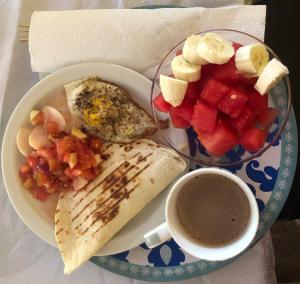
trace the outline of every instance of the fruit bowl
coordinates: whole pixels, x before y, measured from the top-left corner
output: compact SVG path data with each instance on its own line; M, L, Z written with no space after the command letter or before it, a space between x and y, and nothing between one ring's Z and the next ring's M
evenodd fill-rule
M282 80L271 89L268 94L268 107L277 110L277 118L268 129L266 139L264 144L259 150L250 152L246 150L240 145L236 146L224 155L220 157L215 156L209 153L197 138L197 134L192 127L186 129L186 133L189 141L188 145L178 145L176 142L176 136L170 134L174 133L175 128L169 114L164 112L158 111L153 102L154 98L158 96L161 92L160 85L160 75L172 76L171 62L173 58L181 52L185 41L182 41L171 50L169 52L160 64L157 69L153 80L151 92L151 105L152 113L160 133L167 145L192 162L208 166L228 167L249 161L261 155L269 149L269 148L280 140L281 134L285 128L291 109L291 90L289 77L285 76ZM212 32L217 34L229 41L243 45L259 43L264 44L269 53L270 60L274 58L280 60L272 49L260 40L246 33L233 30L221 29L205 31L198 34L202 35L208 32ZM161 121L166 119L170 119L169 128L165 128ZM233 88L240 83L239 79L235 81L230 81L230 84ZM246 77L245 80L252 80ZM224 78L228 75L224 73Z

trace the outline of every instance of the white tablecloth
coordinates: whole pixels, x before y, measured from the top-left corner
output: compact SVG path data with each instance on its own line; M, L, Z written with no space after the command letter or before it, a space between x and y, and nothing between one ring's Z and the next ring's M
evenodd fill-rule
M68 277L63 275L63 266L59 252L42 241L27 228L18 217L9 201L1 177L0 186L0 225L1 229L0 246L0 283L4 284L27 283L42 283L47 284L58 283L101 283L105 284L116 283L126 284L131 283L144 283L129 279L113 274L98 267L90 262ZM1 111L1 136L3 136L4 128L14 107L22 96L38 79L38 75L31 72L29 56L26 44L15 40L17 23L28 23L32 10L39 10L95 8L106 8L110 7L127 8L138 6L143 2L147 4L173 4L181 6L195 6L208 1L141 1L137 0L119 1L102 1L92 0L88 1L56 0L49 1L29 0L24 0L21 6L21 0L0 0L0 7L0 99L1 105L5 94L5 111ZM220 270L205 276L182 282L187 283L276 283L274 271L274 259L271 241L268 235L237 261ZM245 1L210 1L208 5L213 6L221 4L241 3Z

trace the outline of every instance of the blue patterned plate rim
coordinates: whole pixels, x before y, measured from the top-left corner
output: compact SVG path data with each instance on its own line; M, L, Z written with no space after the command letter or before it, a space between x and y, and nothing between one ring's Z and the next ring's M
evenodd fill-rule
M266 233L277 218L287 198L292 185L296 167L298 154L298 141L296 121L294 111L292 110L285 130L282 135L280 165L278 176L270 198L267 203L265 208L260 216L260 222L255 241L257 241ZM149 281L164 281L164 282L189 279L195 277L201 276L221 268L230 263L239 257L240 255L232 259L225 261L218 261L210 262L201 260L190 263L177 266L159 267L144 266L136 264L128 263L124 261L116 259L110 256L104 257L92 257L91 262L114 273L131 278ZM292 149L292 151L285 151L285 149ZM290 175L285 175L287 170Z

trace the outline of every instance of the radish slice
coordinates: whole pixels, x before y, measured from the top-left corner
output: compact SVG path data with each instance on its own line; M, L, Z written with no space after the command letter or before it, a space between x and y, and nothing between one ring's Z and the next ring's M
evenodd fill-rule
M45 118L44 119L44 124L48 123L49 122L55 122L57 125L59 133L60 132L64 131L66 126L66 122L62 114L57 110L53 107L49 106L45 106L42 110Z
M75 191L82 189L83 187L87 185L88 181L85 179L79 176L77 177L73 180L73 186Z
M48 139L48 135L45 129L40 125L38 125L32 130L29 136L29 145L33 148L37 150L43 146L48 146L51 144L49 140Z
M31 153L33 149L30 147L29 142L29 137L32 131L31 129L27 128L19 128L19 129L17 133L16 140L17 146L20 152L23 156L27 156Z

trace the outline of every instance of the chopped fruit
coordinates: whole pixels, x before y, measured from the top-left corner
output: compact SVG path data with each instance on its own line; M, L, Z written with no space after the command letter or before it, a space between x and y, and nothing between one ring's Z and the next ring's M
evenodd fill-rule
M194 82L190 82L188 85L187 92L186 90L185 99L183 100L187 100L191 102L191 103L195 103L199 96L200 92L200 86L199 82L201 81L198 81Z
M211 79L214 79L222 81L226 83L234 83L238 81L242 78L242 75L238 74L238 73L235 66L234 58L231 58L227 63L220 65L214 64L210 64L203 66L202 71L202 79L205 75L206 76Z
M182 54L182 50L181 49L176 51L176 56L178 56Z
M46 122L44 125L46 131L50 134L58 134L59 132L57 124L54 122Z
M271 108L269 108L266 112L258 116L257 119L261 126L266 130L268 130L272 125L276 119L278 115L278 110Z
M235 51L236 52L241 46L242 48L242 45L238 43L235 42L234 41L232 45Z
M217 109L214 107L208 104L203 101L199 101L194 107L194 110L191 122L191 124L197 133L199 131L203 131L212 132L214 129L216 124L217 116Z
M257 44L246 45L241 47L236 51L235 58L235 64L237 69L239 73L243 74L245 76L259 76L267 64L269 60L269 54L266 48L263 44L259 43L255 43Z
M232 88L220 101L218 105L218 109L233 118L235 118L239 116L242 110L244 105L247 101L248 99L247 95L239 90Z
M179 55L179 56L174 57L171 63L172 71L173 73L175 78L178 79L188 82L194 82L199 80L201 76L201 65L197 64L190 63L184 59L183 55Z
M255 114L260 115L261 115L267 112L268 108L268 95L262 96L254 89L253 88L249 88L248 93L248 105L251 107Z
M247 151L251 152L255 152L259 150L264 144L267 136L267 132L265 130L254 127L250 127L250 128L245 129L240 137L239 142Z
M31 125L37 126L35 125L42 124L44 121L44 116L42 112L41 111L33 110L30 113L30 122L33 124Z
M153 103L157 110L163 112L169 112L171 105L167 102L166 102L161 94L157 96L153 99Z
M180 128L187 128L190 126L190 122L192 118L194 108L192 104L188 102L185 102L180 105L181 106L175 107L171 107L170 112L171 118L174 126ZM180 125L180 127L178 126L175 125Z
M200 97L204 100L211 105L216 107L221 98L225 96L228 92L229 91L229 87L222 83L214 79L210 79L212 80L209 80L201 93Z
M236 118L232 118L230 121L233 127L234 127L240 132L242 129L251 124L254 120L255 115L253 111L246 105L245 105L239 116Z
M268 93L270 89L274 87L283 77L289 74L289 72L286 66L281 63L280 61L275 58L273 58L265 67L259 77L254 87L261 95L264 95Z
M220 157L227 153L230 150L236 145L238 141L238 137L236 131L229 124L222 120L219 120L213 132L209 133L209 132L198 131L197 133L200 141L210 154Z
M69 159L68 163L71 169L72 169L76 166L78 162L78 158L77 153L70 153Z
M189 128L190 126L190 122L178 116L175 110L174 109L176 108L171 108L170 111L170 115L172 122L174 126L174 127L179 128Z
M78 138L79 139L86 139L87 137L87 135L79 129L75 127L72 127L71 134L72 135Z
M162 94L165 100L166 101L175 107L180 105L181 104L183 100L188 86L188 82L170 77L164 75L160 75L160 85Z

